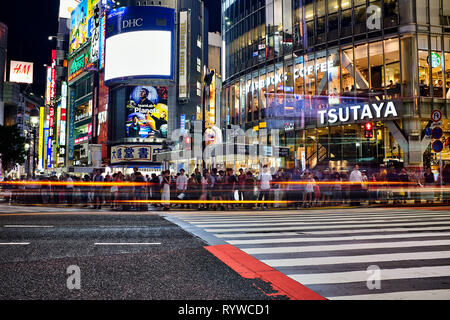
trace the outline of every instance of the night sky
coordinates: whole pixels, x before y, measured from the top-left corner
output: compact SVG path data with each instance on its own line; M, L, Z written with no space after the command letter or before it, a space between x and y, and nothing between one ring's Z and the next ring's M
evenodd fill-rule
M39 95L44 95L46 71L43 64L51 64L51 50L55 48L56 44L56 40L49 41L48 36L57 35L58 25L59 0L45 0L41 1L31 0L24 0L20 1L14 0L12 1L2 1L0 9L0 21L4 23L8 26L8 60L7 64L9 73L9 61L14 60L25 61L34 63L34 83L32 86L34 92ZM210 31L213 32L220 31L220 23L221 19L220 6L220 0L205 0L205 4L209 11ZM9 78L9 74L7 74L7 81Z

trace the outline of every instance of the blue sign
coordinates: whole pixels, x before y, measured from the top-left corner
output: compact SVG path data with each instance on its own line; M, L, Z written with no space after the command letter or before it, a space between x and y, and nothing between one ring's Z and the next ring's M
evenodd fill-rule
M438 140L434 142L433 142L432 146L433 150L437 153L439 153L443 150L444 146L443 142L439 140Z
M440 139L442 137L443 133L443 132L442 128L438 127L435 127L432 131L431 136L432 134L433 139Z
M184 114L183 113L180 117L180 125L181 133L184 133L185 129L186 119L186 115Z

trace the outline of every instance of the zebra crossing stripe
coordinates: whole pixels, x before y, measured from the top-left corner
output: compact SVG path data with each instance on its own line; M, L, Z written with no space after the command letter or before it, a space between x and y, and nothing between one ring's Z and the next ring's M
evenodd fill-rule
M338 264L363 263L379 263L385 261L400 261L415 260L438 259L450 258L450 251L435 251L431 252L421 252L403 253L381 254L364 255L354 256L319 257L309 258L296 258L274 259L266 259L261 261L273 267L300 266L314 266Z
M450 240L434 240L430 241L413 241L395 242L365 243L361 244L359 243L347 244L316 246L318 245L305 246L283 247L271 247L253 248L241 249L250 254L268 254L272 253L276 254L287 253L293 253L297 252L301 253L308 252L327 252L347 250L369 249L386 248L407 248L422 247L439 246L450 245Z
M331 273L303 274L288 274L289 277L305 285L332 284L359 282L367 282L368 276L366 270L361 271L355 271ZM450 266L435 266L433 267L401 268L393 269L381 269L381 281L388 280L408 279L438 277L450 277Z
M426 290L416 291L394 292L376 294L358 295L342 296L328 297L329 300L450 300L450 289L439 289L437 290Z

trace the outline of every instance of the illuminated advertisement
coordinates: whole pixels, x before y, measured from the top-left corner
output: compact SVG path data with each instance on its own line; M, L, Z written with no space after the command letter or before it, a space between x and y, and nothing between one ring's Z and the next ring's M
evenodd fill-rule
M174 58L175 10L170 8L151 6L140 6L138 7L122 7L109 11L107 18L106 37L105 64L105 81L119 81L133 78L158 79L174 80Z
M46 86L45 103L46 105L50 105L51 103L51 89L52 73L52 69L51 67L47 67L47 75Z
M60 0L59 16L60 18L71 19L71 15L72 13L79 4L80 2L80 0Z
M70 34L69 53L73 53L75 51L83 44L87 41L88 37L88 0L84 0L72 11L71 18L71 29Z
M111 148L111 163L113 164L121 162L129 162L127 161L136 162L151 162L153 154L156 150L161 148L161 146L144 146L146 145L132 146L126 145L124 146L115 146Z
M181 11L180 14L179 29L180 27L179 36L179 41L180 45L179 52L179 98L184 99L189 98L188 87L188 61L189 57L188 52L188 30L189 26L188 21L188 11Z
M12 60L10 63L10 82L22 83L31 84L33 83L33 63L28 62L16 61Z
M89 14L88 17L89 21L89 25L88 29L90 34L91 42L91 57L90 61L93 62L97 61L99 58L100 34L100 5L98 0L89 0L88 7Z
M39 133L38 152L38 157L39 161L38 166L38 170L42 170L44 166L43 160L44 160L43 150L44 129L45 109L45 107L40 107L40 114Z
M102 72L99 77L99 86L98 93L99 91L98 106L98 122L97 131L98 143L102 145L102 158L108 158L108 150L107 146L108 136L108 105L109 89L104 83L104 75Z
M88 46L72 59L69 62L69 75L68 80L71 81L75 78L82 74L85 71L93 67L94 64L92 63L91 58L91 48L92 47Z
M127 116L126 131L127 137L134 138L167 138L168 120L168 87L137 86L137 87L129 87L129 100L127 101L126 112Z

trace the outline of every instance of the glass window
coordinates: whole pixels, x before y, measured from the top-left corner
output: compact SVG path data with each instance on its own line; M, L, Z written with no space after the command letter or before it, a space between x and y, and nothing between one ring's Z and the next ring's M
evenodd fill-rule
M253 78L252 97L252 105L253 119L255 120L259 119L259 105L258 107L259 99L259 76L257 72L255 73L253 73Z
M301 48L302 46L303 28L303 10L302 1L294 1L294 22L293 26L294 38L294 44L295 48Z
M291 52L293 43L292 20L292 0L283 0L283 25L284 47L283 49L285 54L289 52Z
M327 67L328 75L329 100L328 102L330 106L331 105L340 104L340 97L339 99L340 93L340 59L339 54L337 49L331 49L328 53L328 63Z
M315 79L315 75L314 54L310 54L305 56L305 67L304 71L305 75L305 94L310 96L314 96L316 93L315 83L316 83Z
M354 90L354 71L353 54L353 50L354 49L351 48L344 50L343 49L341 57L342 75L342 95L347 95L353 94Z
M450 99L450 37L445 37L444 47L445 53L445 74L446 92L446 97L449 101Z
M303 96L304 94L304 73L303 56L302 56L295 59L294 81L294 91L295 95Z
M317 44L320 44L325 42L326 40L326 34L325 17L320 17L322 18L317 18Z
M241 119L240 123L243 124L245 123L246 111L246 88L245 80L242 78L240 81L240 111Z
M374 99L381 100L384 98L384 89L385 85L384 78L384 73L383 50L383 43L381 42L371 43L369 45L370 69L370 97Z
M369 89L369 83L368 60L368 45L366 44L355 47L355 64L356 68L355 71L355 75L357 94L359 96L367 97Z
M235 115L234 117L237 125L238 124L242 123L240 121L239 113L240 115L240 105L241 107L240 100L240 96L241 98L240 91L240 86L239 82L236 82L234 85L235 102L234 105Z
M420 50L418 51L419 65L419 82L420 96L429 97L430 95L430 73L428 62L427 63L428 57L428 51Z
M360 6L355 8L355 26L354 30L355 34L358 34L366 32L367 19L366 16L366 6L364 5L365 6Z
M341 21L340 23L341 37L345 37L353 35L352 34L352 10L350 9L346 10L343 10L341 13Z
M338 39L338 33L339 27L338 14L336 13L332 13L334 14L329 14L328 19L327 36L329 41Z
M416 5L417 23L420 24L427 24L428 22L428 16L427 11L428 13L428 0L416 0Z
M275 94L275 74L273 70L273 65L269 67L268 66L268 70L267 75L268 79L266 79L267 87L267 108L266 108L264 116L270 116L272 113L273 108L274 110ZM270 67L270 71L269 73L269 69Z
M384 40L385 67L386 65L384 86L387 88L387 94L389 99L398 98L401 92L401 80L400 61L399 38ZM372 55L370 55L370 59L372 59Z
M316 53L316 57L315 66L317 83L316 88L317 86L317 95L322 96L327 96L328 94L328 81L327 62L326 51L323 51Z
M333 13L337 13L339 9L339 0L328 0L328 12L329 14Z
M390 27L397 26L398 22L398 0L384 0L384 28L388 28Z
M253 120L252 115L252 81L250 76L247 77L246 86L246 105L247 121L251 121Z
M259 81L259 106L261 110L262 118L264 115L264 110L266 109L266 105L267 101L266 102L267 94L266 96L267 91L266 86L266 73L265 69L261 69L263 70L260 70Z

